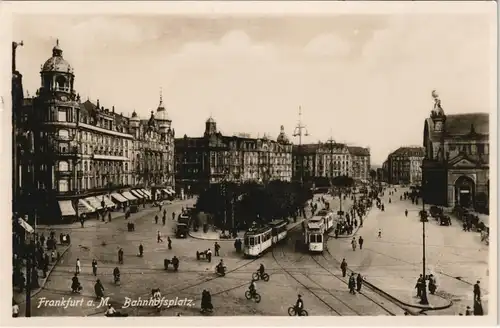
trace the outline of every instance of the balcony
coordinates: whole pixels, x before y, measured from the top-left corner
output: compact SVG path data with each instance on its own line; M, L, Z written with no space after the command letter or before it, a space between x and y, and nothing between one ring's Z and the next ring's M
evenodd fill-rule
M74 177L75 173L75 172L71 170L61 171L59 170L55 170L55 173L57 178L68 177ZM82 178L83 176L83 172L82 170L78 170L76 173L78 178Z

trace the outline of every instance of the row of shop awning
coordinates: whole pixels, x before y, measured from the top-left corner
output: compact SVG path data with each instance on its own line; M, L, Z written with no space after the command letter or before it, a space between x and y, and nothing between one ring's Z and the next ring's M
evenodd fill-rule
M103 204L105 208L112 208L116 206L114 202L109 197L120 203L124 203L130 201L134 201L140 199L146 198L150 198L151 194L147 190L141 189L135 189L137 190L128 191L121 193L111 193L110 197L107 195L87 197L79 200L78 205L78 209L79 213L92 213L98 210L103 209ZM59 205L62 216L75 216L76 212L70 200L60 200Z

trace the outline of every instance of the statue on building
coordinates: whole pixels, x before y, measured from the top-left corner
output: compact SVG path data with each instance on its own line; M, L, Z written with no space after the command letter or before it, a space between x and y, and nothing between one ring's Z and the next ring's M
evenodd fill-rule
M442 109L441 102L439 95L436 90L433 90L432 92L432 96L434 100L434 107L431 113L431 116L444 116L444 110Z

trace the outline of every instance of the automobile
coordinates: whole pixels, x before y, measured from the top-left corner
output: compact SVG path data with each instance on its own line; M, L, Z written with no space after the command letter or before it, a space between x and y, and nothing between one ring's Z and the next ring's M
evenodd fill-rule
M177 223L175 233L177 238L187 238L189 230L188 225L183 223Z
M137 213L139 210L139 206L135 204L134 205L130 205L130 213Z
M439 218L440 225L443 226L450 226L451 224L451 220L449 216L445 215L441 215Z
M430 214L433 218L439 218L442 214L443 216L443 209L437 206L431 206L429 210Z

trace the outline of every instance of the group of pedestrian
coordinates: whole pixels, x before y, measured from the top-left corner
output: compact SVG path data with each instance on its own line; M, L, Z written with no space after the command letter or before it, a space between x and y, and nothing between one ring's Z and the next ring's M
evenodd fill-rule
M363 278L360 272L355 276L355 272L351 272L351 274L349 277L348 286L350 295L351 294L355 295L357 290L358 294L361 290L361 289L363 282ZM344 257L341 263L340 267L342 274L343 277L346 277L347 273L347 268L348 266L346 261Z

